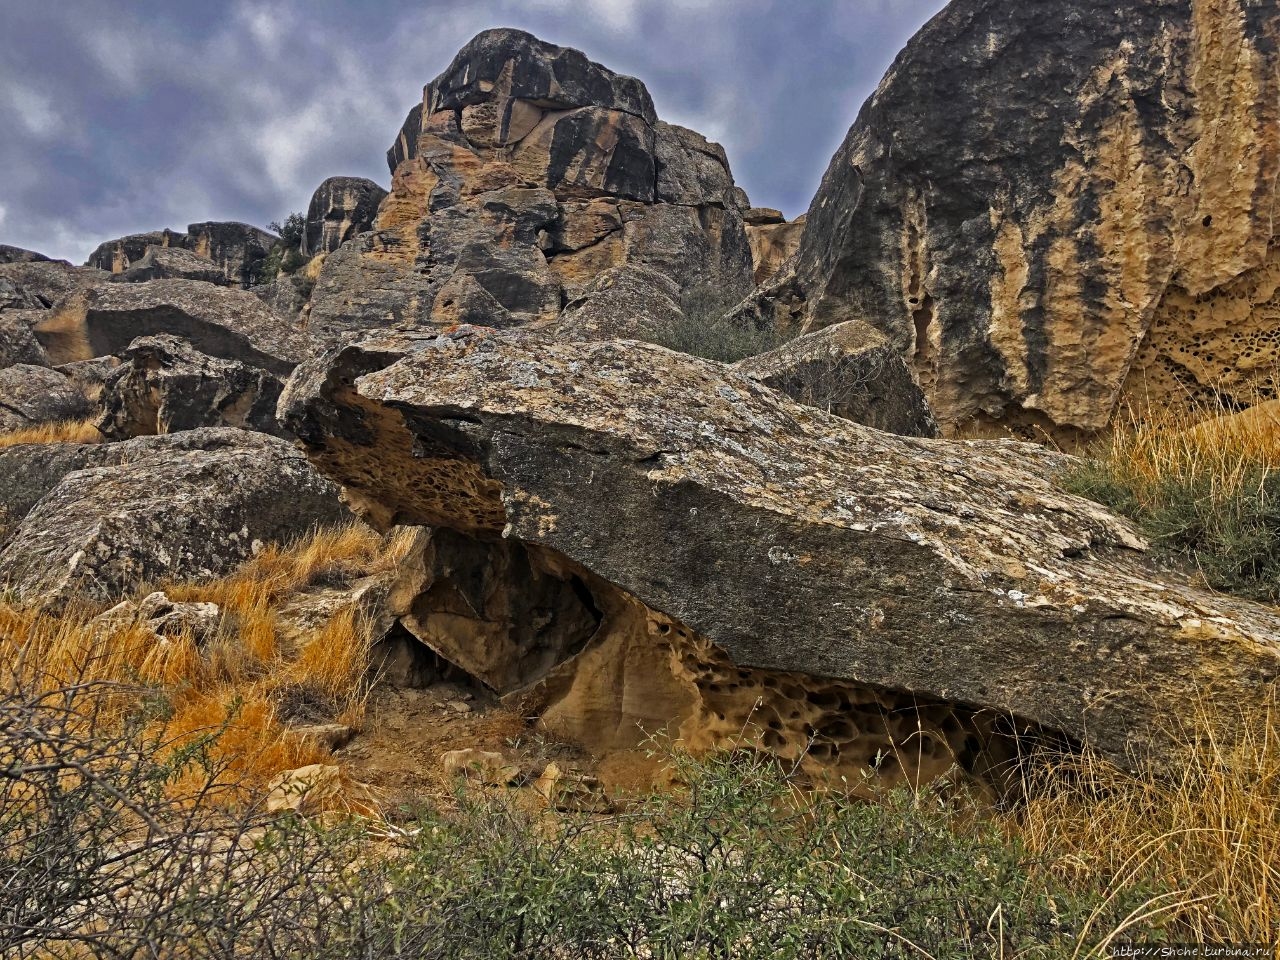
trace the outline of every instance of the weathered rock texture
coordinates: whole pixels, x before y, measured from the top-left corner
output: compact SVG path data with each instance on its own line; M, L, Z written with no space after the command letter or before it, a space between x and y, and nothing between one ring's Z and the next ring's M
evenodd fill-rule
M909 359L946 425L995 420L1007 426L1098 429L1126 394L1162 403L1218 389L1234 400L1250 400L1256 384L1273 396L1280 267L1274 212L1280 175L1280 20L1274 0L1155 0L1121 4L1090 0L1035 4L1012 0L955 0L910 42L853 125L811 205L792 283L767 295L783 320L833 298L881 329Z
M45 366L20 363L0 369L0 432L10 431L49 422L81 418L89 414L89 406L84 397L68 377Z
M745 215L746 229L752 256L755 283L762 284L771 279L798 250L807 216L801 216L790 222L786 221L780 212L767 208L751 208Z
M110 440L189 430L201 427L225 426L279 434L274 412L283 384L268 371L235 361L209 357L178 337L162 335L137 338L120 355L125 362L105 378L99 402L100 414L96 427Z
M287 442L265 435L234 430L204 430L106 445L116 459L112 465L77 469L63 475L23 518L0 553L0 580L22 598L53 602L111 603L140 584L175 579L208 579L228 572L272 541L287 541L307 533L313 526L339 522L347 515L332 484L321 478Z
M159 279L185 279L225 285L230 283L222 269L210 259L177 247L152 245L147 248L145 254L120 273L113 274L110 281L135 283Z
M952 443L891 436L802 406L727 367L633 342L565 343L547 337L502 335L463 327L447 336L401 335L344 347L299 368L282 396L282 414L320 470L344 484L348 497L378 525L421 524L454 531L425 559L414 624L422 638L460 657L555 728L600 749L634 744L642 726L668 725L695 744L710 745L749 729L761 745L785 755L861 769L880 748L913 776L978 765L992 716L1010 716L1089 740L1111 756L1169 747L1164 720L1195 698L1242 705L1261 702L1280 671L1280 617L1270 608L1208 594L1175 577L1159 578L1143 560L1144 545L1125 521L1056 489L1046 475L1062 457L1011 442Z
M325 180L314 193L309 204L300 253L309 257L331 252L358 234L371 229L379 207L387 191L369 179L351 177L332 177Z
M186 339L201 352L214 357L243 362L279 374L286 374L311 351L312 341L296 322L276 315L251 293L190 280L157 280L133 284L106 284L80 292L64 302L35 328L38 337L56 364L120 353L137 337L168 333Z
M42 366L50 366L49 358L32 332L30 319L33 317L34 311L18 311L0 310L0 368L8 367L16 364L30 364Z
M829 326L786 343L776 349L736 363L736 370L805 404L877 429L908 436L937 437L940 432L925 397L903 358L884 337L866 323L855 320Z
M144 257L151 246L183 248L213 262L221 272L225 281L247 287L255 278L258 266L278 239L274 234L251 225L235 222L205 222L189 224L185 233L165 229L149 233L131 235L102 243L90 256L85 265L114 273L122 273Z
M496 327L552 323L566 301L579 297L601 271L623 264L647 267L673 280L682 289L708 283L745 294L751 287L752 264L741 213L746 201L734 184L722 149L694 132L659 122L644 84L593 63L576 50L557 47L515 30L492 30L475 37L425 90L387 156L393 176L390 194L381 203L374 231L349 241L327 256L311 299L310 323L320 337L336 330L382 327L394 323L445 325L468 321Z
M0 265L0 309L7 307L46 309L52 307L65 298L81 290L105 283L111 275L95 268L75 267L64 261L19 261ZM6 289L11 293L16 287L23 302L5 303Z

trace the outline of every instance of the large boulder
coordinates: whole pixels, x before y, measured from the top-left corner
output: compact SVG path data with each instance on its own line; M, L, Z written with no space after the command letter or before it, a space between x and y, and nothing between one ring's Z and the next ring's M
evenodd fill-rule
M65 301L35 328L37 335L56 364L121 353L136 337L166 334L182 337L208 356L246 363L282 375L288 373L311 349L312 341L295 320L278 317L251 293L190 280L157 280L133 284L108 284L84 290Z
M370 232L353 237L326 257L311 296L309 322L319 336L396 324L445 326L465 321L500 327L550 325L565 304L580 298L600 272L627 264L664 272L682 289L709 284L745 295L751 287L752 264L741 213L746 201L734 184L722 149L694 132L658 122L644 85L588 60L585 55L514 30L490 30L471 40L443 73L427 86L388 154L393 180Z
M1122 397L1162 405L1209 395L1247 404L1259 389L1273 397L1280 260L1275 210L1280 197L1280 22L1273 0L1148 0L1139 4L1073 0L1040 5L1016 0L955 0L908 44L862 111L833 159L810 208L794 276L807 306L835 298L883 331L911 362L945 425L992 422L1019 430L1090 431L1105 426Z
M28 364L42 366L50 366L49 358L32 331L32 320L40 314L34 311L5 311L0 311L0 369L17 364Z
M904 359L883 336L863 321L853 320L829 326L795 339L765 353L738 362L734 367L744 374L807 405L877 429L906 436L937 437L940 431L926 400Z
M257 277L259 266L279 238L274 234L245 223L212 221L189 224L185 233L166 229L152 232L130 235L102 243L91 254L85 265L112 273L123 273L145 257L151 247L169 247L185 249L212 262L221 275L222 282L248 287Z
M1009 717L1091 742L1112 758L1173 753L1169 721L1191 701L1231 703L1244 712L1266 701L1280 674L1280 616L1274 609L1209 593L1147 561L1144 543L1126 521L1056 488L1049 475L1063 456L1011 441L944 442L894 436L807 408L722 365L630 341L580 343L463 328L441 336L403 334L345 346L298 368L281 399L282 414L320 470L339 481L373 521L443 527L477 542L491 586L459 558L420 592L416 619L427 642L454 617L485 638L489 671L500 645L534 667L507 672L510 695L553 727L600 749L628 745L659 725L697 746L747 733L766 748L815 763L864 768L875 754L930 776L954 762L970 767L985 717ZM558 577L579 602L543 583L537 635L475 624L521 604L484 602L505 564L529 584Z
M21 599L39 602L109 604L143 584L174 580L205 580L229 573L268 543L293 540L317 526L341 522L347 515L332 484L318 476L303 456L282 440L256 433L225 429L197 431L108 445L119 458L113 465L81 468L65 474L25 515L0 553L0 580Z
M281 381L265 370L236 361L206 356L181 338L166 335L136 338L119 356L124 362L105 378L99 400L100 414L96 427L109 440L170 433L204 427L226 426L279 434L274 412L282 387Z
M90 413L89 405L84 396L67 376L46 366L26 363L19 363L0 369L0 432L7 432L46 423L83 418Z
M301 253L308 257L331 252L355 236L371 229L379 206L388 192L370 179L340 176L327 178L313 193L307 212L305 229L301 244Z

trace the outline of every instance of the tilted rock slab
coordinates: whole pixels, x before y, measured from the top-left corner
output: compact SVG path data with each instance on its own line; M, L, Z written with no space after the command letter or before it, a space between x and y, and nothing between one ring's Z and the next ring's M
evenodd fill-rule
M1023 429L1095 430L1106 425L1121 398L1159 405L1217 392L1247 403L1259 387L1272 396L1280 308L1276 205L1280 195L1280 12L1274 0L1146 0L1137 4L1071 0L1042 4L1014 0L955 0L908 44L862 111L833 159L810 208L794 276L804 300L799 314L832 297L881 329L912 362L939 418L949 424L996 422ZM786 316L794 306L781 295L773 301Z
M545 722L596 747L635 745L638 724L671 723L691 743L730 738L757 723L760 743L778 752L867 765L876 751L906 765L908 752L936 763L967 750L976 709L1011 716L1088 740L1116 759L1171 747L1164 722L1200 698L1245 710L1264 699L1280 672L1280 616L1273 609L1203 592L1174 576L1155 573L1132 527L1099 506L1063 493L1048 478L1063 457L1013 442L944 442L891 436L805 407L724 366L631 341L569 343L461 329L449 335L390 337L347 346L299 367L281 399L282 415L316 464L378 525L418 524L455 530L497 556L522 551L521 564L562 580L579 600L548 590L540 632L561 645L562 662L549 672L542 660L529 678ZM420 611L493 626L511 605L460 561L450 561L457 589L425 574ZM584 637L553 636L557 608L582 632L584 610L600 624ZM901 727L866 745L877 709ZM538 652L513 634L508 640L515 658ZM477 647L473 661L495 655Z
M168 333L183 338L208 356L246 363L284 376L312 350L312 340L295 321L275 315L260 299L247 292L190 280L167 279L138 283L107 284L82 291L62 303L36 326L36 334L56 364L121 353L136 337Z
M64 474L25 515L0 553L0 582L20 598L39 602L109 604L143 584L172 580L204 580L227 574L270 542L285 542L303 536L315 527L341 522L349 516L333 484L318 475L292 445L271 436L230 429L209 429L112 444L100 456L113 458L108 465L75 469ZM76 450L71 458L84 455L92 463L95 453Z

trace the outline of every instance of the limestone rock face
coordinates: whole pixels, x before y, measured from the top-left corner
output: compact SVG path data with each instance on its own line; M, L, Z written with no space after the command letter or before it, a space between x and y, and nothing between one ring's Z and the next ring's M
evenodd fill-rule
M497 570L519 543L529 568L559 577L591 602L543 603L550 637L557 614L568 618L556 655L566 657L523 689L547 723L597 746L618 746L656 718L705 745L755 723L762 746L797 757L812 733L816 760L859 764L899 733L871 723L866 714L904 699L926 704L930 764L960 756L977 707L1083 737L1119 760L1132 748L1170 748L1161 723L1192 696L1243 704L1260 702L1280 673L1280 617L1270 608L1209 594L1173 576L1156 574L1131 526L1096 505L1060 492L1047 476L1064 458L1038 447L1005 441L948 442L896 437L799 405L730 368L635 342L575 343L462 328L447 335L405 334L348 345L301 366L287 384L280 411L319 469L345 485L347 496L380 527L400 522L448 529L486 545L488 570ZM423 623L435 612L486 623L496 619L445 586L423 605ZM602 620L579 653L585 610ZM468 578L456 563L447 581ZM532 649L509 632L512 648Z
M194 281L170 279L131 284L108 284L82 291L64 302L36 327L36 334L56 364L117 354L137 337L166 334L182 337L208 356L243 362L279 374L286 374L311 350L312 342L295 321L276 316L253 294Z
M185 233L166 229L148 233L130 235L101 243L90 256L85 265L113 273L122 273L144 257L151 246L181 248L213 262L227 283L248 287L256 273L258 264L265 258L278 238L272 233L250 225L236 222L203 222L189 225Z
M282 386L280 380L265 370L235 361L210 357L198 351L183 339L167 335L136 338L120 355L124 362L104 380L97 429L111 440L219 426L232 427L279 434L274 412Z
M20 363L0 369L0 432L10 431L49 422L82 418L90 413L88 403L74 384L64 375L45 366Z
M35 262L48 261L52 259L38 252L18 247L0 243L0 264L4 264L20 262Z
M222 269L210 259L177 247L152 245L147 248L143 256L121 272L112 275L111 281L135 283L159 279L184 279L226 285L230 283Z
M330 253L355 236L371 229L379 206L388 191L366 178L344 177L332 177L325 180L314 193L309 204L301 249L303 255L313 257L321 253Z
M492 30L475 37L424 91L387 156L393 175L390 193L382 200L373 231L351 239L326 257L311 298L310 324L318 336L396 324L444 326L462 321L499 327L553 324L566 303L579 299L601 272L626 264L663 272L682 289L706 283L744 294L751 288L752 263L740 211L746 207L721 148L692 131L659 122L644 84L588 60L583 54L513 30Z
M1088 0L1035 4L1011 0L955 0L910 42L861 113L832 162L809 211L794 277L805 306L834 298L882 330L911 362L944 424L994 420L1010 425L1100 429L1125 394L1161 403L1214 388L1242 401L1275 366L1280 246L1275 241L1280 158L1280 21L1274 0L1157 0L1119 4Z
M84 601L108 605L140 583L174 579L207 579L227 573L271 541L286 541L307 533L314 525L339 522L347 515L332 484L318 476L287 442L260 434L225 429L197 431L108 445L126 456L132 443L143 445L111 466L88 467L65 474L23 518L0 553L0 578L21 598L50 602Z
M903 358L882 335L863 321L852 320L826 327L788 342L771 351L741 361L733 366L740 372L807 405L880 430L905 436L938 437L939 429L921 389Z

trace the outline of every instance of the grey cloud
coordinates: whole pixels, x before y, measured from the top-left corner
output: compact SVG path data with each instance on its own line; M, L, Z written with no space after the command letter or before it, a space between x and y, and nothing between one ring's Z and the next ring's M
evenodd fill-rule
M736 177L757 204L780 207L791 216L805 211L828 161L864 101L908 37L944 4L941 0L518 0L406 2L402 0L241 0L203 3L0 0L0 130L0 240L81 262L97 242L117 235L206 219L235 219L262 224L304 207L313 188L329 174L361 175L388 184L384 152L422 88L469 38L487 26L514 26L586 51L592 58L647 82L662 117L694 128L725 143Z

